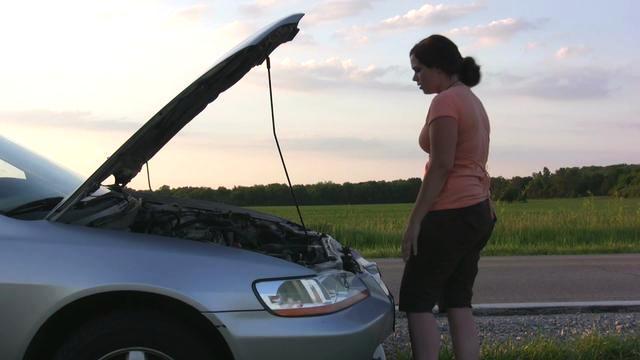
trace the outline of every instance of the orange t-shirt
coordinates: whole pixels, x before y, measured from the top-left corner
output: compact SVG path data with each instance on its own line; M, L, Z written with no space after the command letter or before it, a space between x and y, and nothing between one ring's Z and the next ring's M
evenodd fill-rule
M441 192L430 210L454 209L473 205L489 198L489 191L490 177L486 170L486 164L488 159L490 127L488 116L481 102L473 93L470 88L464 85L457 85L441 92L434 97L430 106L425 125L420 135L419 142L422 149L428 153L430 153L429 126L436 119L444 116L454 118L458 125L456 150L454 164L450 172ZM429 171L430 158L426 165L425 173ZM443 119L437 121L448 121Z

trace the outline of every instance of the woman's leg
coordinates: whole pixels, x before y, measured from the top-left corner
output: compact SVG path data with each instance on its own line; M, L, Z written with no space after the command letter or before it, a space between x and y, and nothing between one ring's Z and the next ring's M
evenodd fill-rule
M476 225L467 228L468 233L460 238L474 246L460 261L458 266L449 279L444 292L444 296L448 317L451 337L456 360L477 360L480 356L480 346L478 332L471 308L471 302L473 293L472 289L478 272L478 264L481 252L491 235L495 222L489 215L489 205L486 201L481 207L473 208L477 213L475 217L465 218L469 222Z
M431 312L421 312L419 313L407 313L413 356L413 360L437 360L438 358L440 347L440 335L437 323L434 316Z
M480 348L479 344L477 328L473 317L471 308L448 308L447 313L450 331L455 357L456 360L475 360L479 359Z

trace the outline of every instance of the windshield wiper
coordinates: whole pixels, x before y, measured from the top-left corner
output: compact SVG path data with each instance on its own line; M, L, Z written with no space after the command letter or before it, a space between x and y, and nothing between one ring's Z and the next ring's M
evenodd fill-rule
M59 196L53 197L45 198L26 203L3 213L4 215L12 217L13 216L36 211L46 211L50 210L55 206L61 201L62 201L63 197Z

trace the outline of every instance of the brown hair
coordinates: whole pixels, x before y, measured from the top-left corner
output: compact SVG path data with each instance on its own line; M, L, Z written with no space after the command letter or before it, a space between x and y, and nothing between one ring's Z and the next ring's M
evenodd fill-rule
M471 88L480 82L480 67L472 57L462 57L456 45L451 40L444 36L440 35L432 35L415 44L410 51L410 55L414 55L420 63L429 68L437 68L441 70L449 76L458 75L460 81Z

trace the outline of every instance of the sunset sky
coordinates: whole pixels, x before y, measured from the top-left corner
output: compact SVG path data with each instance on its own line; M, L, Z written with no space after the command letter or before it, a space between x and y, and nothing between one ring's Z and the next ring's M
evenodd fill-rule
M227 1L113 0L0 1L0 122L3 136L43 155L86 177L165 104L214 64L217 58L258 29L292 13L305 12L297 38L275 50L271 57L276 120L280 142L293 183L353 182L421 177L427 156L416 142L430 101L412 82L408 51L419 40L434 33L447 35L459 45L463 56L473 56L481 66L483 81L472 90L482 99L493 123L489 169L492 176L527 176L547 165L552 171L560 167L640 163L640 28L637 24L640 2L632 0L583 1L381 1L343 0L321 1L283 0ZM286 181L272 136L266 68L262 64L217 99L150 161L152 186L225 186L282 183ZM146 187L146 172L131 183L136 188Z

